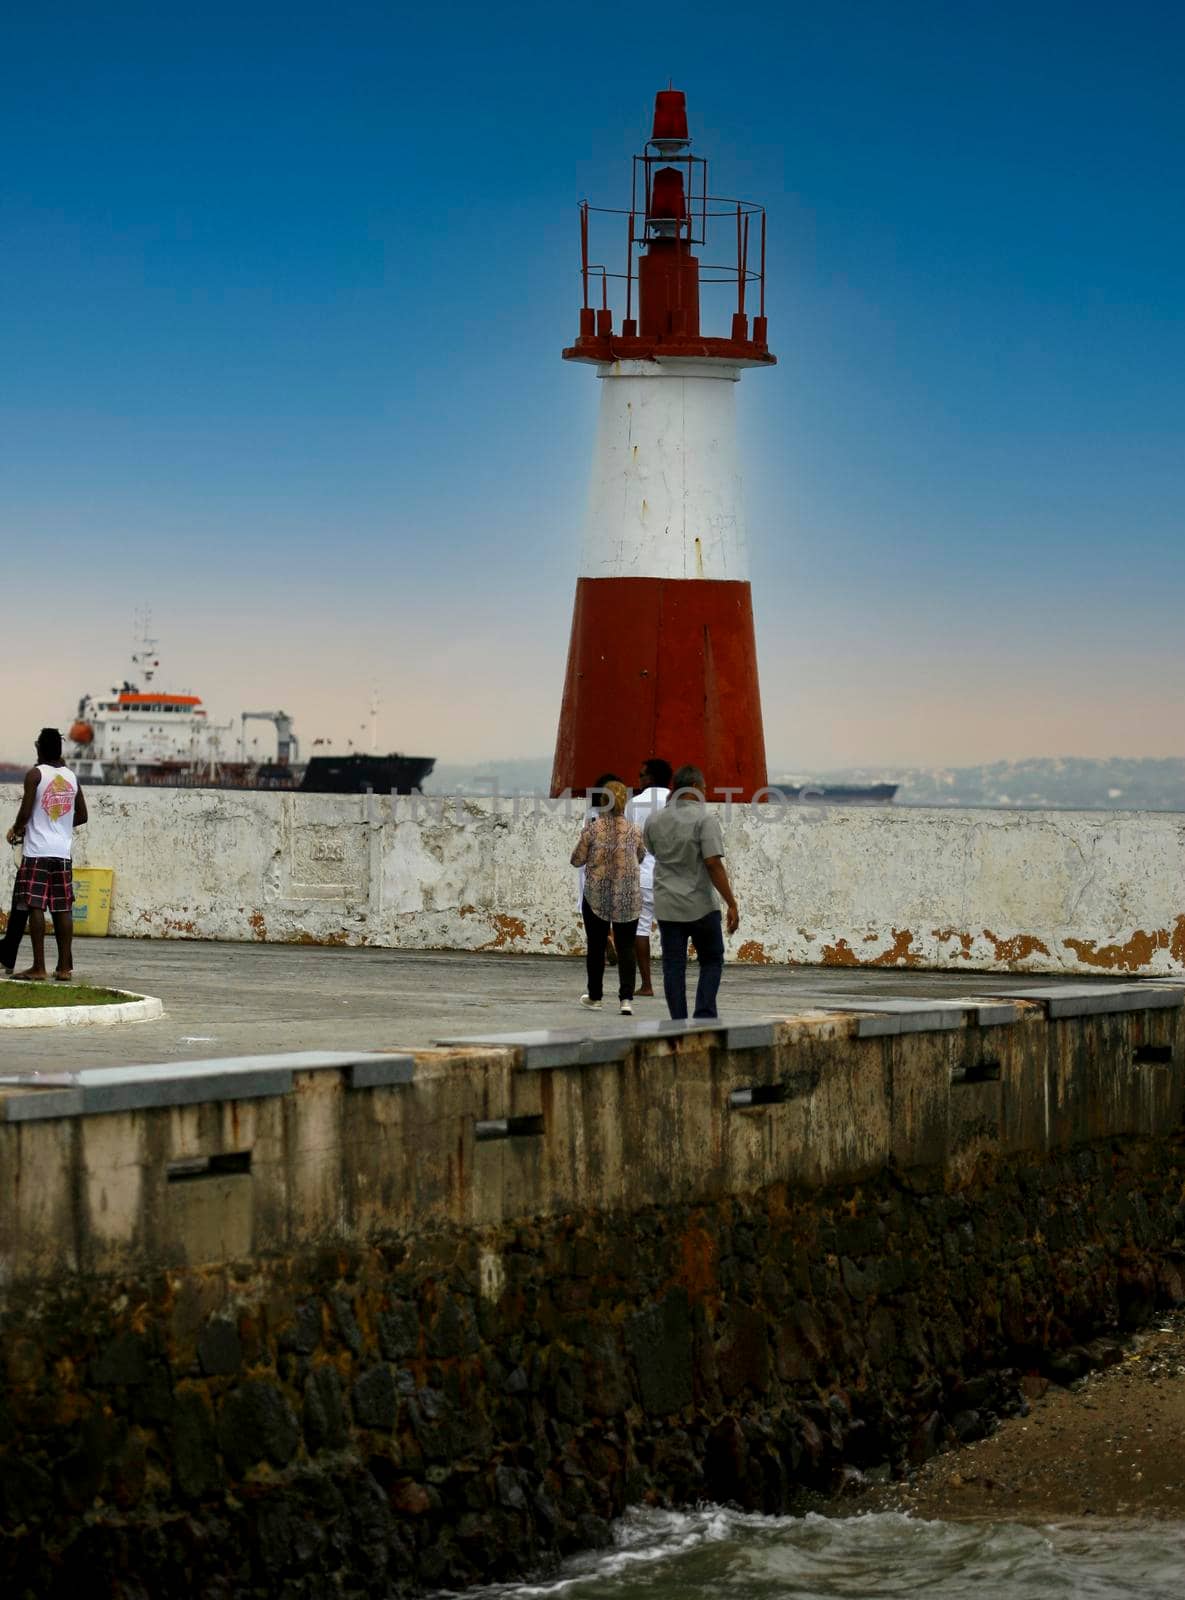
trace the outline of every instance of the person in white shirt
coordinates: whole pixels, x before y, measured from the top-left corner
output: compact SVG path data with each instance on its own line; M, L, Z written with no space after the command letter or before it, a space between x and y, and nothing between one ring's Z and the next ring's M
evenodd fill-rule
M664 807L669 797L672 769L669 763L655 756L643 763L639 776L639 791L627 804L626 815L640 830L644 828L647 818ZM655 858L648 851L641 865L642 909L636 933L635 948L640 984L636 992L637 996L653 997L650 936L654 918L654 880Z
M46 981L49 976L45 964L46 910L52 917L58 956L54 977L61 982L72 978L72 922L73 888L71 868L73 829L87 821L87 807L76 775L63 763L61 734L57 729L43 728L35 744L39 763L26 774L22 799L14 825L6 833L9 844L22 844L22 860L17 876L13 902L18 911L27 911L34 960L30 969L15 976L27 981Z

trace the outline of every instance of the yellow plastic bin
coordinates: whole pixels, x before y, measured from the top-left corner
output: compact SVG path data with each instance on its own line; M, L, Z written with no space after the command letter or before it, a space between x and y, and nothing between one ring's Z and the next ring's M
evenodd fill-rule
M74 897L73 914L73 929L77 935L105 936L108 932L114 869L80 868L73 870Z

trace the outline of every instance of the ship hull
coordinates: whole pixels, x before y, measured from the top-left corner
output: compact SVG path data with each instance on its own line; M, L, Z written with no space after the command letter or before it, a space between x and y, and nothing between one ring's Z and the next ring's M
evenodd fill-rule
M355 793L364 792L409 794L418 791L435 766L435 759L397 755L381 756L356 753L347 757L319 756L311 758L305 767L300 787L302 792L329 793Z
M228 763L213 774L196 772L179 766L142 767L121 773L117 768L108 769L102 778L87 777L86 787L134 787L208 789L273 792L410 794L418 791L435 766L435 758L361 755L345 757L314 757L304 766L286 766L276 763L251 768Z

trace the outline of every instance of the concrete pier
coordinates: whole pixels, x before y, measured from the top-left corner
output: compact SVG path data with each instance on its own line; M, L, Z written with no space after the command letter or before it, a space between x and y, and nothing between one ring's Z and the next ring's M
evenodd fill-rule
M1019 1404L1018 1372L1047 1369L1067 1347L1184 1299L1185 986L1155 980L1060 982L1034 976L733 967L721 1024L680 1024L577 1010L582 964L565 959L113 940L79 952L85 975L161 992L162 1021L17 1043L4 1058L61 1075L49 1085L17 1072L0 1091L0 1332L8 1429L0 1450L0 1589L64 1600L111 1573L152 1593L322 1593L339 1580L393 1597L515 1574L608 1536L608 1521L631 1503L718 1499L778 1512L857 1465L898 1472Z
M831 974L746 974L747 1003L767 1014L781 985L782 1021L734 1015L706 1027L588 1016L564 1030L505 1029L505 987L537 973L577 979L575 962L490 959L486 994L466 1012L441 996L470 958L279 950L175 945L177 958L209 956L205 1012L237 988L239 1028L282 1027L303 1049L278 1056L101 1067L79 1055L66 1082L0 1090L0 1330L7 1428L0 1440L0 1591L69 1600L109 1575L152 1595L373 1593L399 1597L516 1575L609 1536L608 1521L631 1504L719 1500L774 1513L860 1469L901 1473L955 1437L977 1437L1021 1403L1020 1374L1058 1371L1100 1332L1135 1327L1185 1296L1185 987L1156 981L1059 983L1003 974L962 983L916 974L874 973L855 995ZM420 997L416 1025L440 1044L404 1051L412 1016L363 1027L369 1049L309 1049L363 991L391 1014L400 971ZM568 985L532 1005L570 1017Z

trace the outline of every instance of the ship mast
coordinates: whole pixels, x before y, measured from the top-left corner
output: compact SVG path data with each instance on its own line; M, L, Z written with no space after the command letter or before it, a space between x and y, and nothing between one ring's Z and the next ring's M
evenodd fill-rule
M151 610L146 604L142 610L133 616L134 637L131 661L134 673L142 673L145 683L151 683L159 663L157 656L159 641L151 637Z

